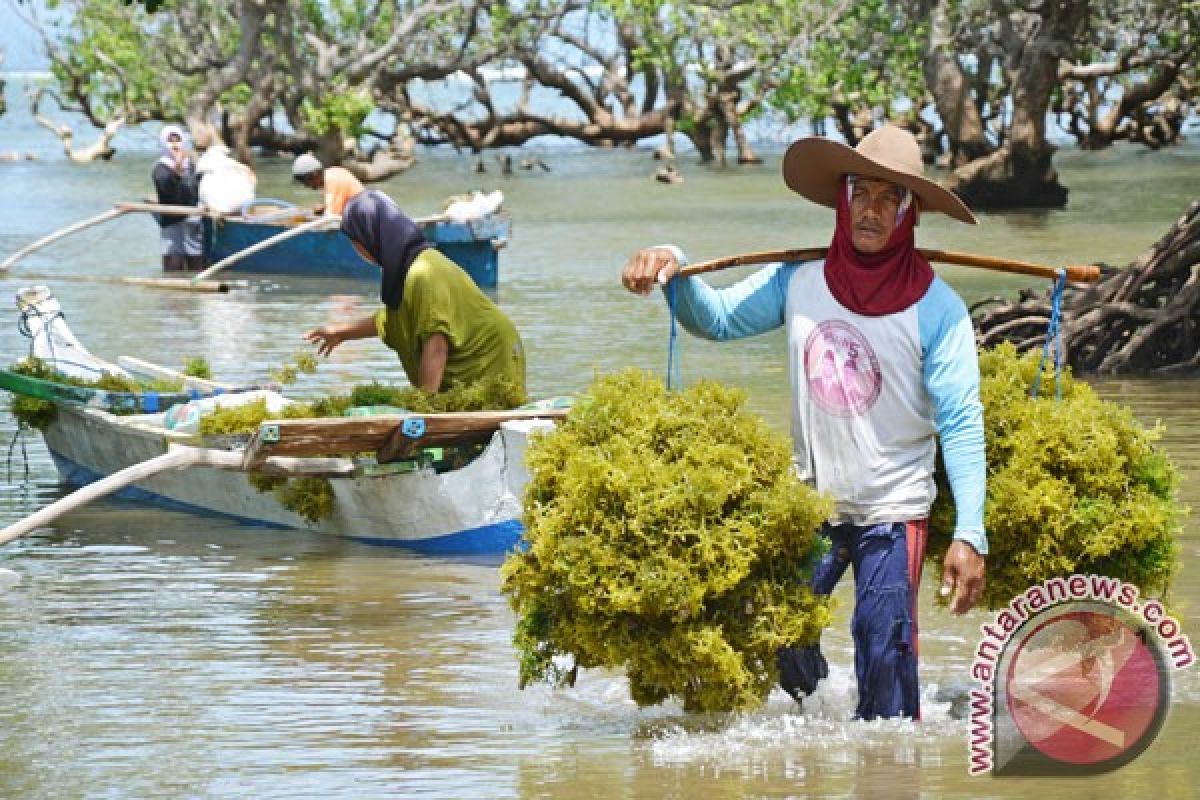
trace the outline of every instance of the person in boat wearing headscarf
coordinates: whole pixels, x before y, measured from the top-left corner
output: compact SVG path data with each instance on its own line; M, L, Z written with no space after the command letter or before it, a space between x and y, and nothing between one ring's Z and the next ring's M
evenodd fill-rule
M382 271L381 298L384 308L377 313L352 323L329 325L306 332L305 338L318 345L318 355L328 355L343 341L377 336L397 353L410 383L431 394L456 385L468 385L486 379L506 379L523 392L525 388L526 364L524 348L517 329L510 319L484 294L464 270L429 244L416 224L385 194L373 190L360 192L348 202L342 214L341 229L364 257L379 265Z
M166 125L160 130L159 139L161 154L151 173L159 204L181 206L196 206L198 202L198 189L195 163L188 151L184 130L176 125ZM204 269L203 223L199 216L155 214L160 230L160 246L164 271L192 271Z
M349 200L364 191L364 186L351 172L341 167L324 168L320 161L312 154L306 153L297 157L293 162L292 171L294 180L309 188L323 192L323 203L314 209L316 213L328 215L341 215Z
M972 324L963 301L932 269L914 243L920 213L939 212L973 225L976 217L956 196L924 177L919 145L910 132L886 125L867 135L855 148L815 136L792 143L783 160L783 178L790 189L836 212L833 240L823 261L773 264L727 288L713 289L698 277L676 277L687 260L676 246L654 247L636 252L623 267L622 282L632 292L647 295L656 284L674 291L679 320L693 334L713 340L737 339L784 327L791 375L794 460L798 475L835 499L835 513L821 531L831 545L812 571L813 592L827 596L852 564L856 587L852 627L860 718L919 717L916 601L930 509L935 496L934 469L939 440L957 511L954 539L944 561L942 590L955 614L973 608L983 591L987 542L983 523L986 471L978 360ZM783 649L779 654L780 682L799 702L829 671L818 645Z

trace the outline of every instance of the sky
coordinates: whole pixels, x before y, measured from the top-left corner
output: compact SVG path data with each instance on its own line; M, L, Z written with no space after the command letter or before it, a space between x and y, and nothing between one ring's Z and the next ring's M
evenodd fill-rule
M27 13L26 5L43 6L41 2L23 5L19 10L15 0L0 0L0 49L5 53L5 59L0 71L11 72L45 71L48 63L43 51L40 39L24 20L23 16Z

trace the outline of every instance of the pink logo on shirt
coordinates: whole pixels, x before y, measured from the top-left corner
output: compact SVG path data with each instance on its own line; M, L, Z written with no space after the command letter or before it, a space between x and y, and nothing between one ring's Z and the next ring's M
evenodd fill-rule
M818 324L808 337L804 347L805 371L810 397L824 410L833 415L841 417L862 416L873 406L881 392L882 376L878 358L864 335L849 323L837 320L830 320Z

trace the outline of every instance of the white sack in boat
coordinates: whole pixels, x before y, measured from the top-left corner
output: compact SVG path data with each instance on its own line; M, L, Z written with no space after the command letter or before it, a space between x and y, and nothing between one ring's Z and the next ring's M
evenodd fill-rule
M255 199L256 176L250 168L232 158L228 147L221 145L213 145L197 160L197 173L200 177L198 193L200 203L208 209L222 213L239 212L244 205Z
M455 222L465 222L484 217L499 210L503 203L504 195L499 189L488 194L476 191L472 193L469 199L457 200L446 207L444 215Z

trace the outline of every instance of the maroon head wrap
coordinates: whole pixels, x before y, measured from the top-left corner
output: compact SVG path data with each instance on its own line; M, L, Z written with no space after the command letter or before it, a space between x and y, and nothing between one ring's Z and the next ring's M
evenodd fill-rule
M934 273L929 263L917 250L915 244L915 229L919 213L915 197L901 213L896 226L883 249L873 254L862 254L853 247L848 181L843 177L838 194L835 232L825 260L824 275L832 295L847 309L865 316L881 316L903 311L918 301L925 293L933 281Z

